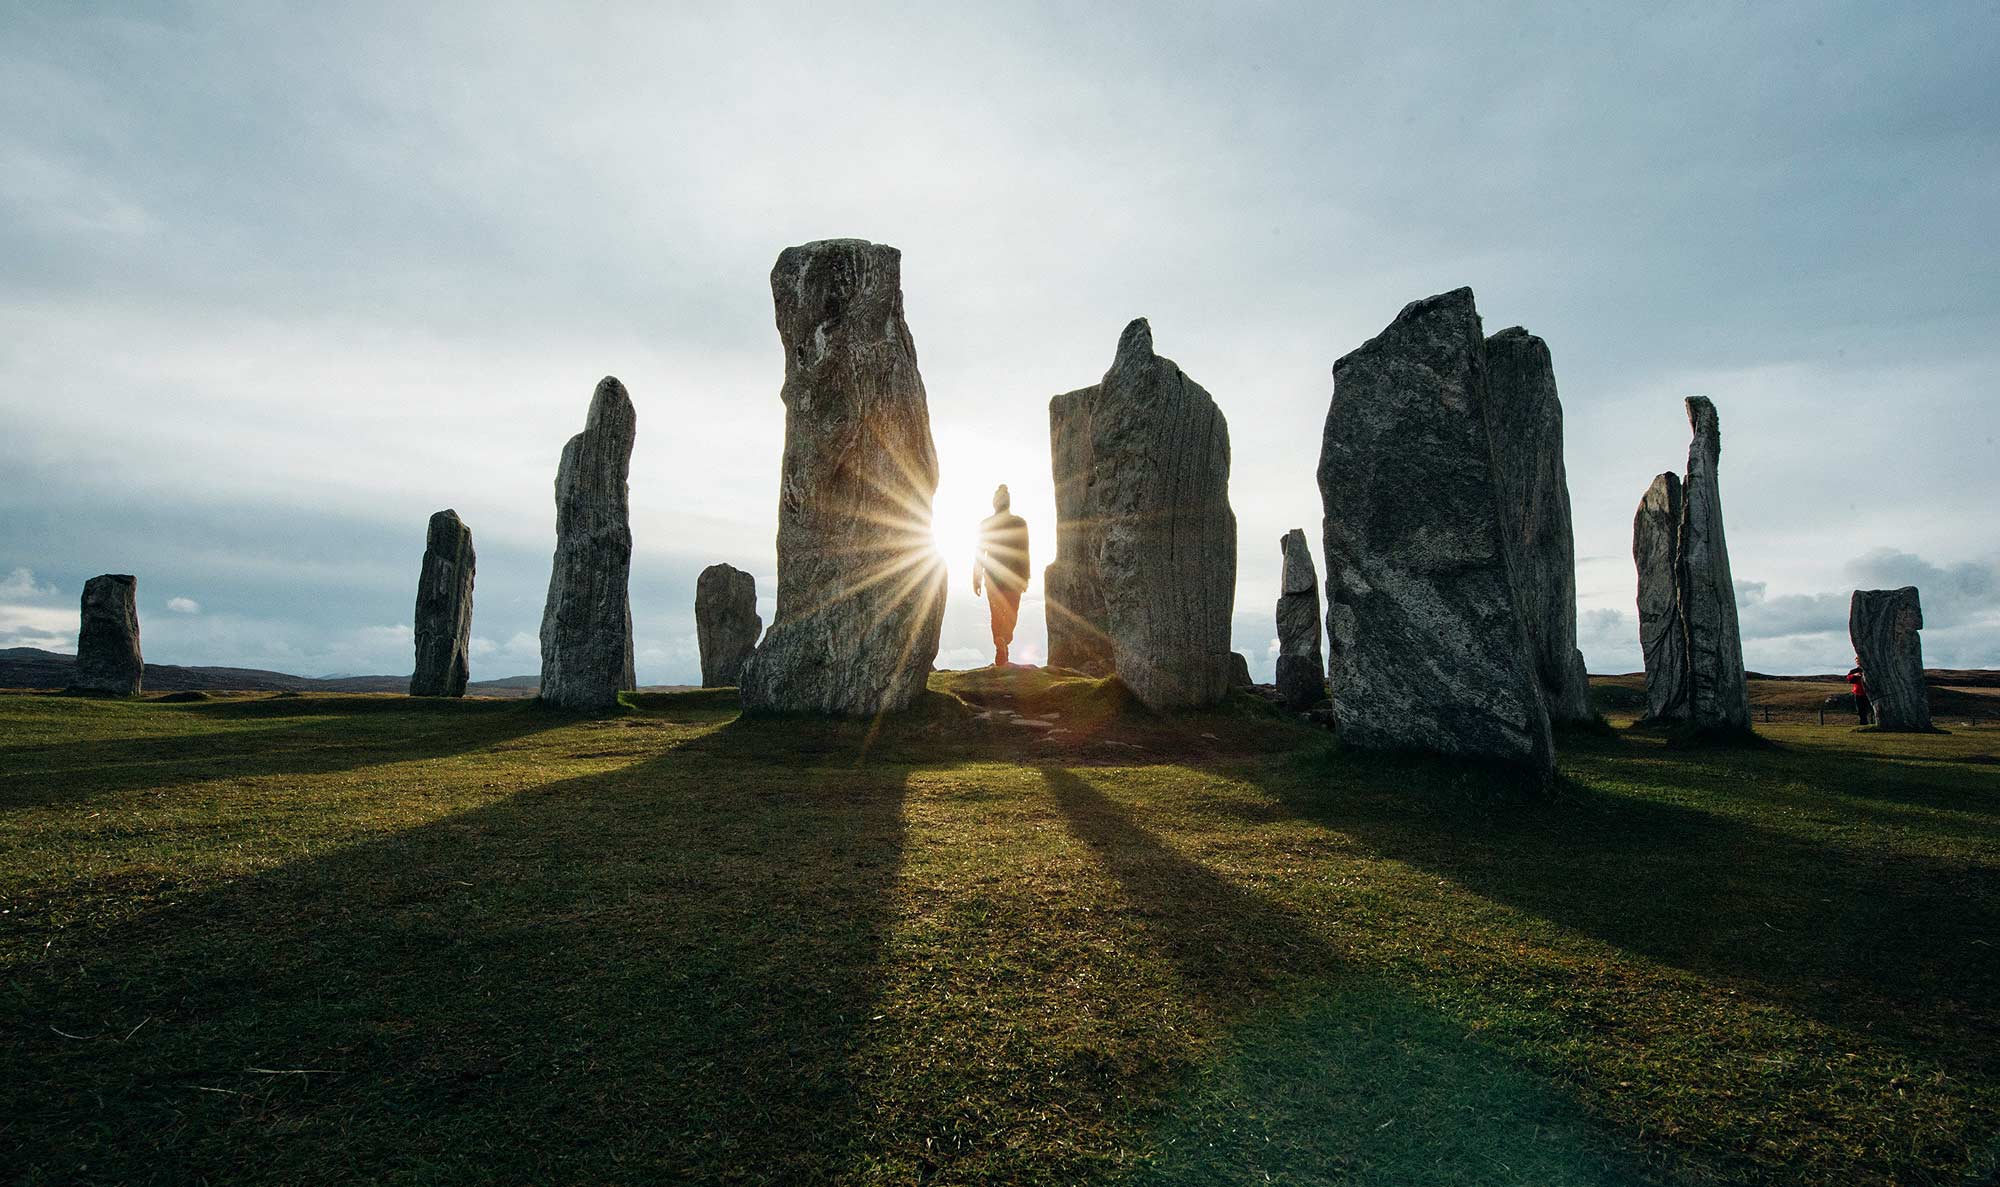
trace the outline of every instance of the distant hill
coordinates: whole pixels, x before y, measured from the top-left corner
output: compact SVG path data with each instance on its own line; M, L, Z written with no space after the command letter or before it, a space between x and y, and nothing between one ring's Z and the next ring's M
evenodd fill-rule
M305 677L265 670L218 667L194 667L146 663L142 685L147 692L202 691L407 692L409 676L366 675L331 678ZM0 688L64 688L70 683L76 657L34 648L0 648ZM468 686L468 694L498 697L530 697L538 691L539 679L532 674L472 682Z

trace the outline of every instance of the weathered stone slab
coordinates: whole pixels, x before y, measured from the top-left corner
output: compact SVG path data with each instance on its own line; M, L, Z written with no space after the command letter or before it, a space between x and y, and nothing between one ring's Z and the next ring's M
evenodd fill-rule
M1483 336L1471 289L1459 289L1407 305L1383 332L1337 362L1317 477L1323 500L1333 712L1343 743L1363 748L1408 749L1518 763L1546 778L1554 771L1550 724L1510 570L1485 412L1486 372Z
M1089 437L1088 479L1079 515L1070 515L1069 540L1093 546L1076 582L1087 585L1092 568L1103 599L1102 630L1112 671L1142 702L1157 709L1217 704L1230 689L1230 630L1235 582L1236 524L1227 496L1230 457L1227 424L1210 395L1169 360L1154 353L1149 325L1142 317L1123 331L1113 363L1075 418L1087 422ZM1073 442L1059 441L1058 481L1077 470ZM1059 564L1064 563L1063 529L1059 526Z
M629 573L632 538L629 522L628 469L636 431L636 411L623 384L607 375L593 393L584 431L569 440L563 451L556 480L557 536L550 586L541 629L541 702L571 710L602 711L616 707L618 691L631 684L631 631Z
M698 577L695 601L695 614L703 687L727 687L739 685L743 665L754 652L764 624L758 613L755 576L722 562L705 568Z
M931 515L938 474L924 388L904 311L899 252L893 247L849 239L814 242L783 251L770 277L785 359L786 434L779 507L777 607L773 622L740 676L745 709L867 716L905 708L923 694L937 648L945 597L945 573L931 538Z
M1050 665L1102 677L1112 673L1112 647L1106 627L1106 606L1097 559L1101 533L1089 509L1092 480L1093 439L1091 410L1099 389L1095 385L1053 397L1050 402L1051 454L1057 513L1057 558L1045 569L1044 586Z
M76 663L70 687L72 691L104 696L134 697L142 691L143 669L136 601L136 577L126 574L102 574L86 581L81 598L81 614Z
M1486 422L1492 442L1504 537L1507 541L1522 613L1551 721L1557 724L1589 723L1596 720L1583 659L1578 648L1573 527L1564 456L1563 415L1547 343L1520 327L1508 328L1486 339L1487 374Z
M1647 708L1642 720L1665 723L1684 721L1687 716L1687 643L1680 609L1679 536L1684 512L1680 478L1671 472L1656 476L1634 514L1633 553L1637 574L1637 609L1644 664Z
M469 678L469 648L476 558L471 533L453 509L437 511L429 521L414 614L415 666L409 690L411 696L463 697Z
M1924 674L1920 633L1923 621L1919 592L1913 585L1891 590L1855 590L1850 603L1850 633L1879 729L1902 731L1928 731L1933 729Z
M1230 652L1229 657L1229 688L1250 688L1255 686L1255 682L1249 670L1247 658L1238 652Z
M1295 528L1281 538L1282 570L1281 593L1276 605L1276 625L1279 651L1276 663L1275 684L1286 706L1296 711L1305 711L1327 698L1326 671L1321 647L1322 625L1318 577L1304 531Z
M1683 519L1679 538L1680 608L1687 635L1688 673L1688 722L1701 732L1748 732L1751 722L1737 611L1724 528L1718 478L1720 443L1718 418L1713 403L1704 397L1688 397L1686 406L1693 434L1683 486Z

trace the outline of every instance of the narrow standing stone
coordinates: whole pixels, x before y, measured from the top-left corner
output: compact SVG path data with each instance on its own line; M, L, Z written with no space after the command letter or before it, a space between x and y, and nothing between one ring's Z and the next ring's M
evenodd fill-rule
M1370 749L1408 749L1520 763L1546 780L1554 771L1549 720L1510 570L1484 408L1486 380L1484 340L1472 292L1463 288L1407 305L1383 332L1337 362L1317 478L1324 502L1332 708L1342 743Z
M1322 626L1318 577L1303 529L1293 529L1281 538L1282 570L1281 593L1276 605L1276 623L1279 652L1276 663L1276 686L1286 706L1298 712L1309 709L1327 697L1326 672L1321 648Z
M730 687L739 685L743 665L754 652L763 624L756 607L757 598L755 576L723 562L704 568L697 581L695 612L703 687Z
M632 538L629 523L628 471L636 430L636 412L625 387L609 375L596 386L583 432L571 438L564 448L556 478L557 540L541 632L541 702L571 710L602 711L616 707L618 692L631 683L631 631L629 573Z
M1064 641L1060 665L1102 672L1103 651L1108 651L1109 668L1144 704L1157 709L1212 705L1224 699L1231 685L1230 634L1236 567L1236 522L1227 497L1230 457L1227 423L1209 394L1171 361L1154 353L1149 324L1141 317L1124 328L1111 368L1095 388L1057 398L1081 407L1051 407L1059 501L1058 566L1077 566L1052 588L1085 608ZM1102 622L1093 622L1095 596L1102 595ZM1079 474L1086 475L1080 501L1074 486ZM1078 436L1088 432L1087 460ZM1060 506L1067 490L1069 514Z
M1488 371L1486 422L1492 440L1502 526L1522 603L1522 614L1552 723L1585 724L1596 720L1583 659L1578 648L1573 527L1564 456L1563 415L1547 343L1519 326L1489 336L1485 343Z
M1898 731L1928 731L1932 728L1920 641L1923 620L1918 588L1910 586L1892 590L1855 590L1850 603L1850 633L1879 729Z
M1711 401L1704 397L1688 397L1685 404L1693 431L1683 489L1683 519L1679 537L1680 609L1687 633L1689 722L1698 732L1749 732L1751 723L1737 612L1723 523L1718 477L1720 443L1718 415Z
M1681 480L1672 472L1656 475L1634 515L1633 553L1637 574L1637 609L1645 673L1647 708L1642 721L1664 723L1683 721L1687 716L1687 649L1685 629L1680 610L1679 535L1683 516Z
M72 690L95 695L130 697L142 692L143 669L136 601L136 577L125 574L105 574L88 579L82 591L80 628Z
M463 697L469 678L469 646L476 558L470 531L451 508L434 513L429 522L414 615L415 667L409 690L411 696Z
M1089 510L1092 481L1092 433L1091 410L1099 389L1095 385L1053 397L1050 402L1051 455L1057 511L1057 556L1045 571L1044 586L1050 665L1101 677L1112 674L1111 642L1105 626L1105 598L1097 559L1102 531Z
M904 311L899 250L849 238L810 243L783 251L769 277L787 366L781 395L787 411L779 506L777 607L773 623L740 675L745 709L867 717L905 708L923 694L937 649L945 598L945 573L931 537L932 501L939 478L924 389Z

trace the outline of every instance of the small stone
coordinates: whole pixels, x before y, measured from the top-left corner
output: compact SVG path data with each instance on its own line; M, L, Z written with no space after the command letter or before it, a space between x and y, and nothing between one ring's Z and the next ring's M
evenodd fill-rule
M945 599L945 574L930 533L938 470L925 392L904 310L899 253L894 247L847 239L815 242L783 251L769 277L787 366L781 396L787 410L779 505L777 606L773 622L740 675L744 708L861 717L904 709L925 693L939 638Z
M1633 555L1637 572L1637 608L1645 676L1647 707L1642 721L1664 723L1686 720L1687 658L1685 631L1680 612L1679 535L1683 514L1681 482L1672 472L1656 475L1634 515Z
M1850 603L1850 636L1863 672L1866 689L1879 729L1896 731L1928 731L1933 729L1924 674L1920 633L1923 621L1919 592L1913 585L1891 590L1855 590Z
M80 629L71 691L103 696L132 697L141 693L144 669L136 604L136 577L125 574L105 574L88 579L82 591Z
M1230 670L1230 688L1253 688L1255 684L1248 667L1247 658L1240 653L1229 652Z
M755 576L723 562L707 567L698 577L695 601L695 614L703 687L729 687L739 685L742 667L755 649L763 624L758 612Z
M414 614L415 666L409 690L411 696L463 697L469 678L469 646L476 558L471 533L453 509L436 512L429 521Z
M1294 710L1305 710L1327 697L1326 671L1320 643L1323 635L1318 577L1303 529L1293 529L1281 538L1282 574L1280 596L1276 605L1278 651L1275 680L1282 703Z
M1053 397L1050 402L1051 455L1057 514L1057 556L1043 574L1050 666L1101 677L1112 674L1112 651L1105 618L1105 602L1098 562L1101 528L1090 509L1093 442L1090 411L1100 388L1095 385Z
M629 522L628 469L636 431L636 412L625 387L609 375L596 386L583 432L571 438L563 451L556 481L557 539L549 591L541 628L541 702L564 709L599 712L615 708L619 691L633 683L629 573L632 538Z
M1318 473L1324 509L1332 706L1343 744L1370 749L1406 749L1511 762L1553 776L1551 729L1510 569L1484 407L1486 380L1484 340L1471 289L1460 289L1407 305L1382 333L1337 362Z

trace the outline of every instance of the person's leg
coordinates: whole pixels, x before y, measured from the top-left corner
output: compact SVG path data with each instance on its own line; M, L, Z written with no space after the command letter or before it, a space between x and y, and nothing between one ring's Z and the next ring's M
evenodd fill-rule
M1858 719L1858 724L1865 726L1871 724L1871 703L1869 698L1865 695L1857 695L1855 699Z
M1004 667L1008 662L1009 647L1015 630L1018 616L1019 592L1003 590L994 584L989 584L988 593L990 605L992 633L995 650L995 666Z

